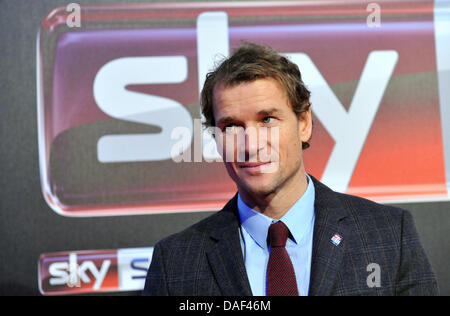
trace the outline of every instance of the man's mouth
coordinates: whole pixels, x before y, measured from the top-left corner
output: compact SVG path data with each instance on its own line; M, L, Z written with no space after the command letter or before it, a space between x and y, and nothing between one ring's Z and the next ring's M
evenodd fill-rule
M256 168L266 164L269 164L270 162L251 162L247 163L239 163L238 166L240 168L248 169L249 168Z
M268 161L270 162L254 162L238 163L237 166L238 168L248 174L256 175L257 174L270 173L270 172L273 162Z

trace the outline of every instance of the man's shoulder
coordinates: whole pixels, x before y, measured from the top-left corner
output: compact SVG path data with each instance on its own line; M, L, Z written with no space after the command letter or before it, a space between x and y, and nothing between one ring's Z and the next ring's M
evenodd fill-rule
M354 195L347 194L336 192L316 180L316 197L318 200L316 206L316 219L319 212L323 212L320 216L326 223L330 222L326 219L332 214L329 212L336 212L339 214L338 218L345 218L345 222L354 234L364 236L368 243L373 242L393 242L399 246L402 238L402 234L407 233L407 234L414 233L416 229L412 215L409 211L396 206L378 203L368 199Z
M337 193L339 199L346 209L347 212L351 218L357 230L365 234L369 238L373 238L372 235L377 235L382 239L395 240L395 243L400 243L405 229L409 232L413 229L415 232L415 226L412 214L408 210L391 205L381 204L365 198L347 194Z
M236 221L236 215L233 209L233 204L237 203L234 198L227 203L223 209L212 214L188 227L181 231L164 238L157 243L166 246L182 246L186 244L196 244L200 245L205 240L217 234L222 229Z
M382 204L360 197L348 194L336 193L343 206L344 206L348 215L346 223L351 227L352 235L349 248L356 249L365 249L374 255L378 253L390 254L392 261L396 258L400 259L402 251L410 251L418 253L424 253L413 215L406 209L390 205Z
M199 240L206 238L212 230L212 227L220 215L220 211L219 211L188 227L179 232L170 235L164 238L158 242L158 244L167 246L176 245L180 245L190 243L194 240L192 239Z
M376 218L388 218L393 221L401 220L405 216L410 216L410 212L402 208L387 204L383 204L361 197L354 195L336 192L329 188L324 184L315 179L314 179L316 190L316 199L322 200L320 204L337 208L344 208L346 215L363 220L369 218L373 219Z
M391 205L386 204L382 204L365 198L354 195L339 193L336 192L337 196L344 206L353 216L362 217L370 216L371 217L383 217L387 216L393 219L400 219L405 215L409 214L409 211L405 209Z

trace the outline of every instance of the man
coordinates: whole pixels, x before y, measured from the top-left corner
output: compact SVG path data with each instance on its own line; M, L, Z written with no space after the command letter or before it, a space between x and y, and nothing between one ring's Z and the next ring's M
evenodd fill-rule
M216 127L216 142L223 156L226 169L238 188L238 192L221 211L186 229L157 243L147 277L144 295L366 295L437 295L437 283L419 239L410 213L404 210L379 204L353 196L336 193L305 172L301 150L308 148L312 130L312 120L309 99L310 93L303 84L298 66L269 48L246 42L207 76L201 97L201 106L207 125Z

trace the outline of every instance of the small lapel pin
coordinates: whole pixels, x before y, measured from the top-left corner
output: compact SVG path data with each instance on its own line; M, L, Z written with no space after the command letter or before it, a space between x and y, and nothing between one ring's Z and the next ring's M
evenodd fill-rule
M336 246L337 246L341 243L342 239L342 236L338 235L340 234L336 234L331 238L331 242Z

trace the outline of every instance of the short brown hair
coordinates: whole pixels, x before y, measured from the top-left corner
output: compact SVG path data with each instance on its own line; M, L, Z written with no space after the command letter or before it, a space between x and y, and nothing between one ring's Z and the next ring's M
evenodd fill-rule
M207 74L205 82L202 90L200 103L203 114L206 120L204 124L208 127L215 126L215 122L213 110L213 96L214 88L219 84L224 84L230 86L245 82L250 82L258 79L271 78L277 80L286 91L291 106L294 112L297 116L306 111L310 108L310 92L305 86L302 80L300 72L297 65L271 48L247 42L244 42L230 57L224 60L217 66L215 70ZM302 142L302 148L305 149L309 147L309 142Z

